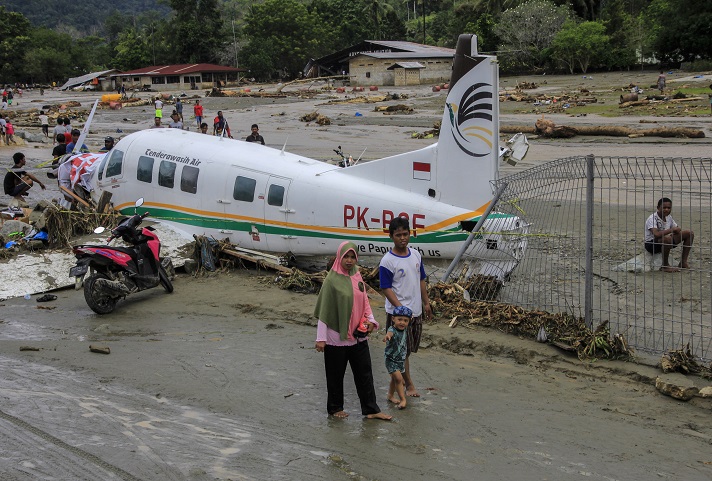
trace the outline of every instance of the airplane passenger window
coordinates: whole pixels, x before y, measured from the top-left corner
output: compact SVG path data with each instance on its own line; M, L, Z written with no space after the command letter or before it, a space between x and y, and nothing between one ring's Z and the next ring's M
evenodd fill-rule
M284 186L274 184L270 185L268 193L268 205L275 206L282 206L283 204L285 190Z
M233 195L233 199L248 202L252 202L254 199L254 194L257 180L240 176L237 176L234 186Z
M111 153L106 170L106 178L121 175L123 158L124 152L114 149Z
M149 157L144 156L140 156L137 169L137 180L144 182L151 183L152 181L152 176L154 161L154 159Z
M180 187L182 191L195 194L197 191L197 184L199 172L198 168L190 166L183 166L181 176L181 182Z
M158 185L172 189L174 186L176 164L172 162L166 161L161 161L159 168L158 179Z

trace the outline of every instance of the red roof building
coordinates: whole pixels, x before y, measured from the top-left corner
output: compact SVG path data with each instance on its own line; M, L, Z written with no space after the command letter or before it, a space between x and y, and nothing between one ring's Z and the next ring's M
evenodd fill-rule
M214 87L223 87L231 83L237 83L239 79L239 73L245 71L244 69L212 64L201 63L199 64L184 64L151 66L111 75L116 87L123 86L127 89L142 89L150 88L154 90L189 90L210 89Z

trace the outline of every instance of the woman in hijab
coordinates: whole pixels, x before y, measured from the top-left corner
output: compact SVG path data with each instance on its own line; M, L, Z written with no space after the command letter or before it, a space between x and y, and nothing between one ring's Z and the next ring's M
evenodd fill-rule
M338 250L336 259L321 288L315 309L315 316L318 320L316 350L324 353L324 360L328 389L327 413L341 419L349 416L343 409L343 382L347 363L350 364L361 406L362 414L371 419L390 420L392 417L381 412L376 400L368 340L368 334L379 326L372 313L366 290L366 286L357 268L357 252L355 244L343 241Z

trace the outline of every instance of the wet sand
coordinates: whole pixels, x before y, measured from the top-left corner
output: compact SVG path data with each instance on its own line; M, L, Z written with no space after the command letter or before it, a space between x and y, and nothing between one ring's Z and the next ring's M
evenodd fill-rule
M655 391L656 362L641 355L642 364L603 361L584 363L550 347L487 330L451 329L443 322L426 326L423 348L413 359L414 378L423 396L401 412L386 403L387 381L380 334L370 342L380 407L396 418L391 422L363 421L349 372L345 378L347 421L326 418L326 395L322 356L314 350L313 295L296 294L271 286L272 272L234 271L206 279L180 275L171 296L157 288L129 298L110 316L97 316L87 307L81 291L58 291L59 300L43 304L20 298L0 302L0 437L3 450L0 472L11 480L50 479L429 479L568 480L578 478L616 480L655 478L705 480L712 478L710 400L697 398L682 404ZM383 116L368 105L324 105L326 98L304 100L204 99L208 119L222 107L237 139L246 136L250 124L257 121L268 145L326 160L337 145L356 156L367 146L366 160L424 147L434 140L411 140L409 132L426 130L439 119L445 94L410 88L414 99L392 102L424 105L411 116ZM706 130L708 139L621 139L587 138L564 141L534 139L527 160L503 172L514 172L548 160L576 155L710 156L710 120L702 117L683 120ZM87 144L98 147L105 135L119 136L150 125L153 113L149 106L99 112ZM301 124L298 116L316 109L333 119L331 127ZM25 146L30 166L47 159L51 146ZM97 94L47 92L43 102L82 97L86 106ZM109 345L111 355L90 353L89 344ZM505 113L501 122L522 123L529 117ZM377 318L384 321L381 299L372 299ZM54 194L32 189L31 201ZM5 162L16 149L0 149ZM28 344L40 351L19 351Z
M381 408L395 417L393 422L363 420L349 372L345 379L347 420L327 419L322 356L313 349L316 328L310 314L316 297L270 287L271 274L238 271L206 279L180 275L170 296L157 288L129 298L110 316L99 317L89 310L80 291L58 291L59 299L38 310L36 300L14 299L3 302L1 331L0 422L5 454L0 467L11 479L165 479L403 479L406 472L423 479L479 479L639 479L648 478L704 480L712 474L710 402L700 398L685 404L660 395L651 384L659 373L653 367L620 362L583 363L548 346L485 330L449 329L445 324L427 325L423 349L412 358L415 379L422 395L401 412L385 401L388 382L380 333L370 341L376 387ZM110 346L111 355L90 353L89 344ZM378 320L385 318L380 300L373 301ZM39 351L18 351L24 345L39 347Z

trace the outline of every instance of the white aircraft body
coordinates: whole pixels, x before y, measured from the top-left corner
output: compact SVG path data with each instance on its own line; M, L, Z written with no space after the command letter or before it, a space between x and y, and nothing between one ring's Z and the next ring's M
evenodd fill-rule
M132 215L136 198L144 198L143 208L160 221L172 223L187 233L212 236L248 249L304 256L333 254L344 239L356 242L360 255L382 255L393 245L388 235L388 223L396 216L408 216L412 230L411 246L427 258L453 258L493 198L490 180L497 179L500 150L498 140L498 69L496 57L477 54L476 37L462 34L458 44L438 142L423 149L342 168L317 160L256 144L174 129L148 129L125 136L98 164L92 175L93 197L97 200L103 191L110 191L115 209ZM527 243L522 236L500 235L525 232L526 225L515 216L492 213L484 225L484 236L494 241L470 254L498 264L508 273L522 256Z

